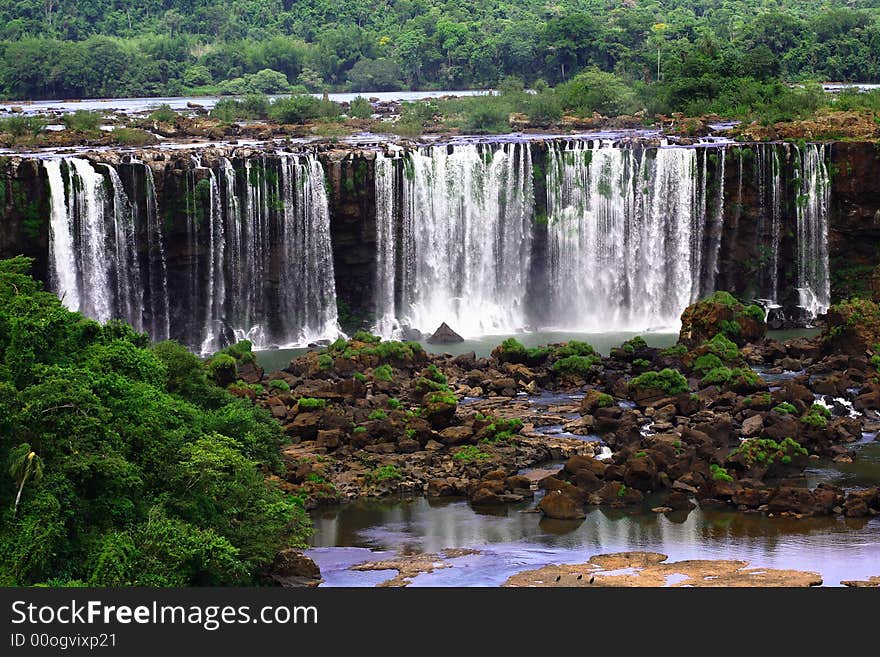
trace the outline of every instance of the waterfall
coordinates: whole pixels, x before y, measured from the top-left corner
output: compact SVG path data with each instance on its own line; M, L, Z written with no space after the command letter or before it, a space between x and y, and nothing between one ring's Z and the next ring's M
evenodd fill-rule
M648 151L608 147L579 140L549 147L547 185L550 300L550 321L555 327L582 330L634 330L675 326L683 309L697 297L701 286L699 272L703 257L702 233L698 228L705 220L704 192L696 148L660 148Z
M63 160L46 160L43 164L47 173L50 193L49 281L49 286L61 299L67 308L76 311L80 306L79 287L77 281L77 272L76 257L73 245L73 223L71 219L73 211L69 204L62 172L62 165L67 166Z
M798 195L796 201L797 231L797 285L801 306L813 317L826 311L830 305L830 284L828 238L828 212L830 200L830 182L825 161L825 145L808 144L801 148L796 148L798 167Z
M339 334L334 272L330 232L330 215L323 167L315 154L303 156L282 156L280 186L284 209L282 229L283 251L278 291L281 317L280 340L284 343L302 345Z
M162 227L159 217L155 182L152 170L147 163L139 162L144 171L144 217L137 216L140 207L138 203L133 204L135 215L135 224L143 225L147 244L146 273L145 278L147 282L146 289L148 315L150 320L148 328L150 336L155 340L167 340L170 336L170 304L168 291L167 268ZM133 176L136 169L132 169Z
M143 292L141 280L135 228L131 205L124 189L120 176L114 167L104 164L113 189L113 229L111 234L113 241L113 257L116 285L115 289L117 313L130 323L137 332L143 331Z
M204 307L204 321L200 346L201 353L210 354L223 347L223 331L225 316L225 259L226 249L222 202L216 173L210 167L203 167L200 158L193 156L193 160L196 170L203 170L207 172L208 188L208 198L196 198L196 219L201 226L207 218L207 237L208 241L207 258L207 280ZM193 217L189 217L192 226ZM197 273L192 279L197 280Z
M494 148L466 144L432 147L410 152L402 161L404 169L400 249L402 265L402 305L398 315L401 322L423 331L433 331L444 321L462 335L470 336L514 331L524 326L527 320L524 297L531 254L531 223L533 211L531 151L525 144L503 144ZM391 238L393 231L380 233L380 238ZM381 251L392 247L386 242L379 245Z
M724 189L726 157L726 149L721 148L707 157L715 156L717 160L716 176L717 183L714 204L714 210L711 215L711 222L709 226L704 282L700 291L702 296L708 295L715 290L716 280L719 273L719 262L724 220Z
M376 334L389 338L396 335L400 327L396 314L395 299L397 241L395 223L395 206L397 187L395 176L395 159L389 158L379 151L375 160L375 183L377 242L377 262L375 284L375 309L376 322L374 328Z

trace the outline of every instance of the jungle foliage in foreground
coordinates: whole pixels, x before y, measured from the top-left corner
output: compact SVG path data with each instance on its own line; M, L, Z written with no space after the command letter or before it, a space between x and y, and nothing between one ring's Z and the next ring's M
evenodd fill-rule
M0 585L184 586L253 584L259 582L261 570L283 546L302 545L310 526L300 503L266 482L266 472L278 463L281 432L275 420L246 400L238 400L207 380L203 362L173 341L151 345L147 337L116 321L101 325L67 309L28 274L30 260L21 257L0 262L0 520Z
M517 76L530 86L541 80L552 86L568 81L587 66L613 73L629 84L639 82L656 88L652 95L682 112L677 99L720 94L729 79L798 81L803 79L879 81L880 0L733 0L722 2L711 0L562 0L550 3L539 0L382 0L256 0L226 3L219 0L81 0L77 3L0 0L0 95L15 98L55 98L176 95L200 92L241 94L334 89L373 91L403 89L452 89L492 87L509 74Z

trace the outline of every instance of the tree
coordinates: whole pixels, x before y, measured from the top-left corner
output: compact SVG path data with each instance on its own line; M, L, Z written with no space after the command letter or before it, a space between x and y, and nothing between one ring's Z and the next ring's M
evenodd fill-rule
M13 512L13 517L16 516L25 484L30 479L36 483L42 479L43 473L43 463L41 458L33 451L28 443L22 443L11 452L10 459L9 474L15 479L17 488Z

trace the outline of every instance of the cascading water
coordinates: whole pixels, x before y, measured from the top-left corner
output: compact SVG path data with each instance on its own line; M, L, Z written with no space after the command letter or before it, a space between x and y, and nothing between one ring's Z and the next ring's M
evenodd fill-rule
M377 242L377 261L375 285L376 323L374 329L377 334L386 337L396 336L400 328L395 308L397 243L395 221L395 203L397 196L397 188L394 158L389 158L380 152L376 154L375 167L375 183Z
M59 296L66 307L72 310L78 310L80 306L79 286L77 280L77 267L73 236L72 207L68 203L68 197L61 167L66 165L63 160L48 160L43 163L48 179L50 194L49 280L49 287Z
M330 233L330 216L323 168L317 156L281 154L277 159L246 160L244 164L244 205L239 204L236 188L237 174L228 158L221 161L225 203L212 192L212 209L223 216L212 228L214 249L222 242L226 255L213 261L214 279L223 289L217 289L212 303L217 317L222 318L237 339L250 339L258 349L274 346L303 345L316 340L334 337L339 334Z
M527 319L523 300L531 254L531 225L533 210L531 150L524 144L503 144L494 148L465 144L427 148L408 153L401 161L404 168L402 199L400 252L402 265L401 306L397 314L400 322L423 331L432 331L445 321L462 335L470 336L514 331L524 326ZM379 250L386 253L382 266L391 271L394 231L381 228ZM393 290L389 274L378 315L388 318L392 307L389 288ZM388 184L383 178L377 177L377 185Z
M51 203L50 234L51 286L68 307L102 322L112 319L122 319L136 326L141 326L140 303L136 291L131 287L138 280L127 204L118 175L108 176L114 192L112 198L107 198L104 178L89 161L78 158L51 160L44 162L49 182ZM108 215L112 216L112 224L108 227Z
M828 243L828 212L830 200L830 182L825 160L826 149L824 145L808 144L801 148L796 148L796 157L798 164L798 195L796 201L797 229L797 286L800 298L799 304L813 317L826 311L830 305L830 277Z
M100 321L119 318L159 340L175 334L203 353L212 353L234 339L252 339L256 348L305 344L338 335L336 298L325 173L316 155L282 155L245 160L242 177L228 158L221 158L215 166L207 166L198 155L193 155L184 186L185 248L175 253L175 286L169 284L162 222L170 218L160 218L152 169L142 161L125 165L126 188L116 167L76 158L44 161L50 190L50 286L63 298L66 305ZM176 302L192 314L171 318L169 288L179 295Z
M143 278L146 282L145 291L146 298L145 303L149 320L147 326L150 336L156 341L170 338L171 319L166 260L162 225L159 219L156 189L153 171L147 163L137 162L132 170L133 177L136 170L143 168L143 183L144 215L140 216L140 203L132 203L135 226L141 225L145 234L147 256L145 264L142 268Z
M323 167L315 154L303 156L282 156L280 164L280 183L284 209L282 229L283 248L278 291L281 320L281 340L295 344L305 344L339 334L334 272L330 232L330 215Z
M700 295L703 252L702 226L705 222L704 181L696 148L660 148L649 151L611 147L580 141L550 146L547 163L550 321L554 327L582 330L636 330L676 326L683 308Z
M141 280L136 234L131 205L125 192L121 178L114 167L104 164L113 190L113 257L116 285L116 308L121 317L127 320L137 332L143 331L143 291Z

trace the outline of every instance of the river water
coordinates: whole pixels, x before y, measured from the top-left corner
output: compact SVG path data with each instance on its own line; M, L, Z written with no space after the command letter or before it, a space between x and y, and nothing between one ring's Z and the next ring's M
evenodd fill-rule
M554 563L584 564L593 555L627 551L653 551L669 555L669 561L729 559L744 560L754 567L803 570L820 573L826 586L838 586L842 580L863 579L880 574L880 518L865 519L768 517L762 514L697 508L689 513L654 514L646 508L637 512L590 508L584 521L553 521L533 512L535 502L488 509L474 509L466 500L413 498L392 500L363 500L339 507L320 509L312 513L315 530L308 555L319 565L326 586L372 586L394 577L395 571L354 571L349 568L360 563L390 559L400 554L436 553L448 548L476 549L477 553L443 561L450 567L415 576L410 586L498 586L515 573ZM829 481L848 488L880 484L880 443L874 441L858 446L859 457L854 464L821 463L807 474L809 482Z
M211 110L222 96L193 96L188 97L121 98L72 100L68 101L22 101L0 102L0 112L10 112L13 107L21 108L24 114L71 113L79 110L98 111L112 111L127 114L145 112L165 104L176 110L186 110L191 103ZM336 102L349 102L358 96L385 101L410 101L447 96L470 96L490 93L485 90L443 90L439 91L417 91L334 93L327 94L330 100ZM282 94L268 96L272 99L287 96ZM310 94L320 98L322 93Z

